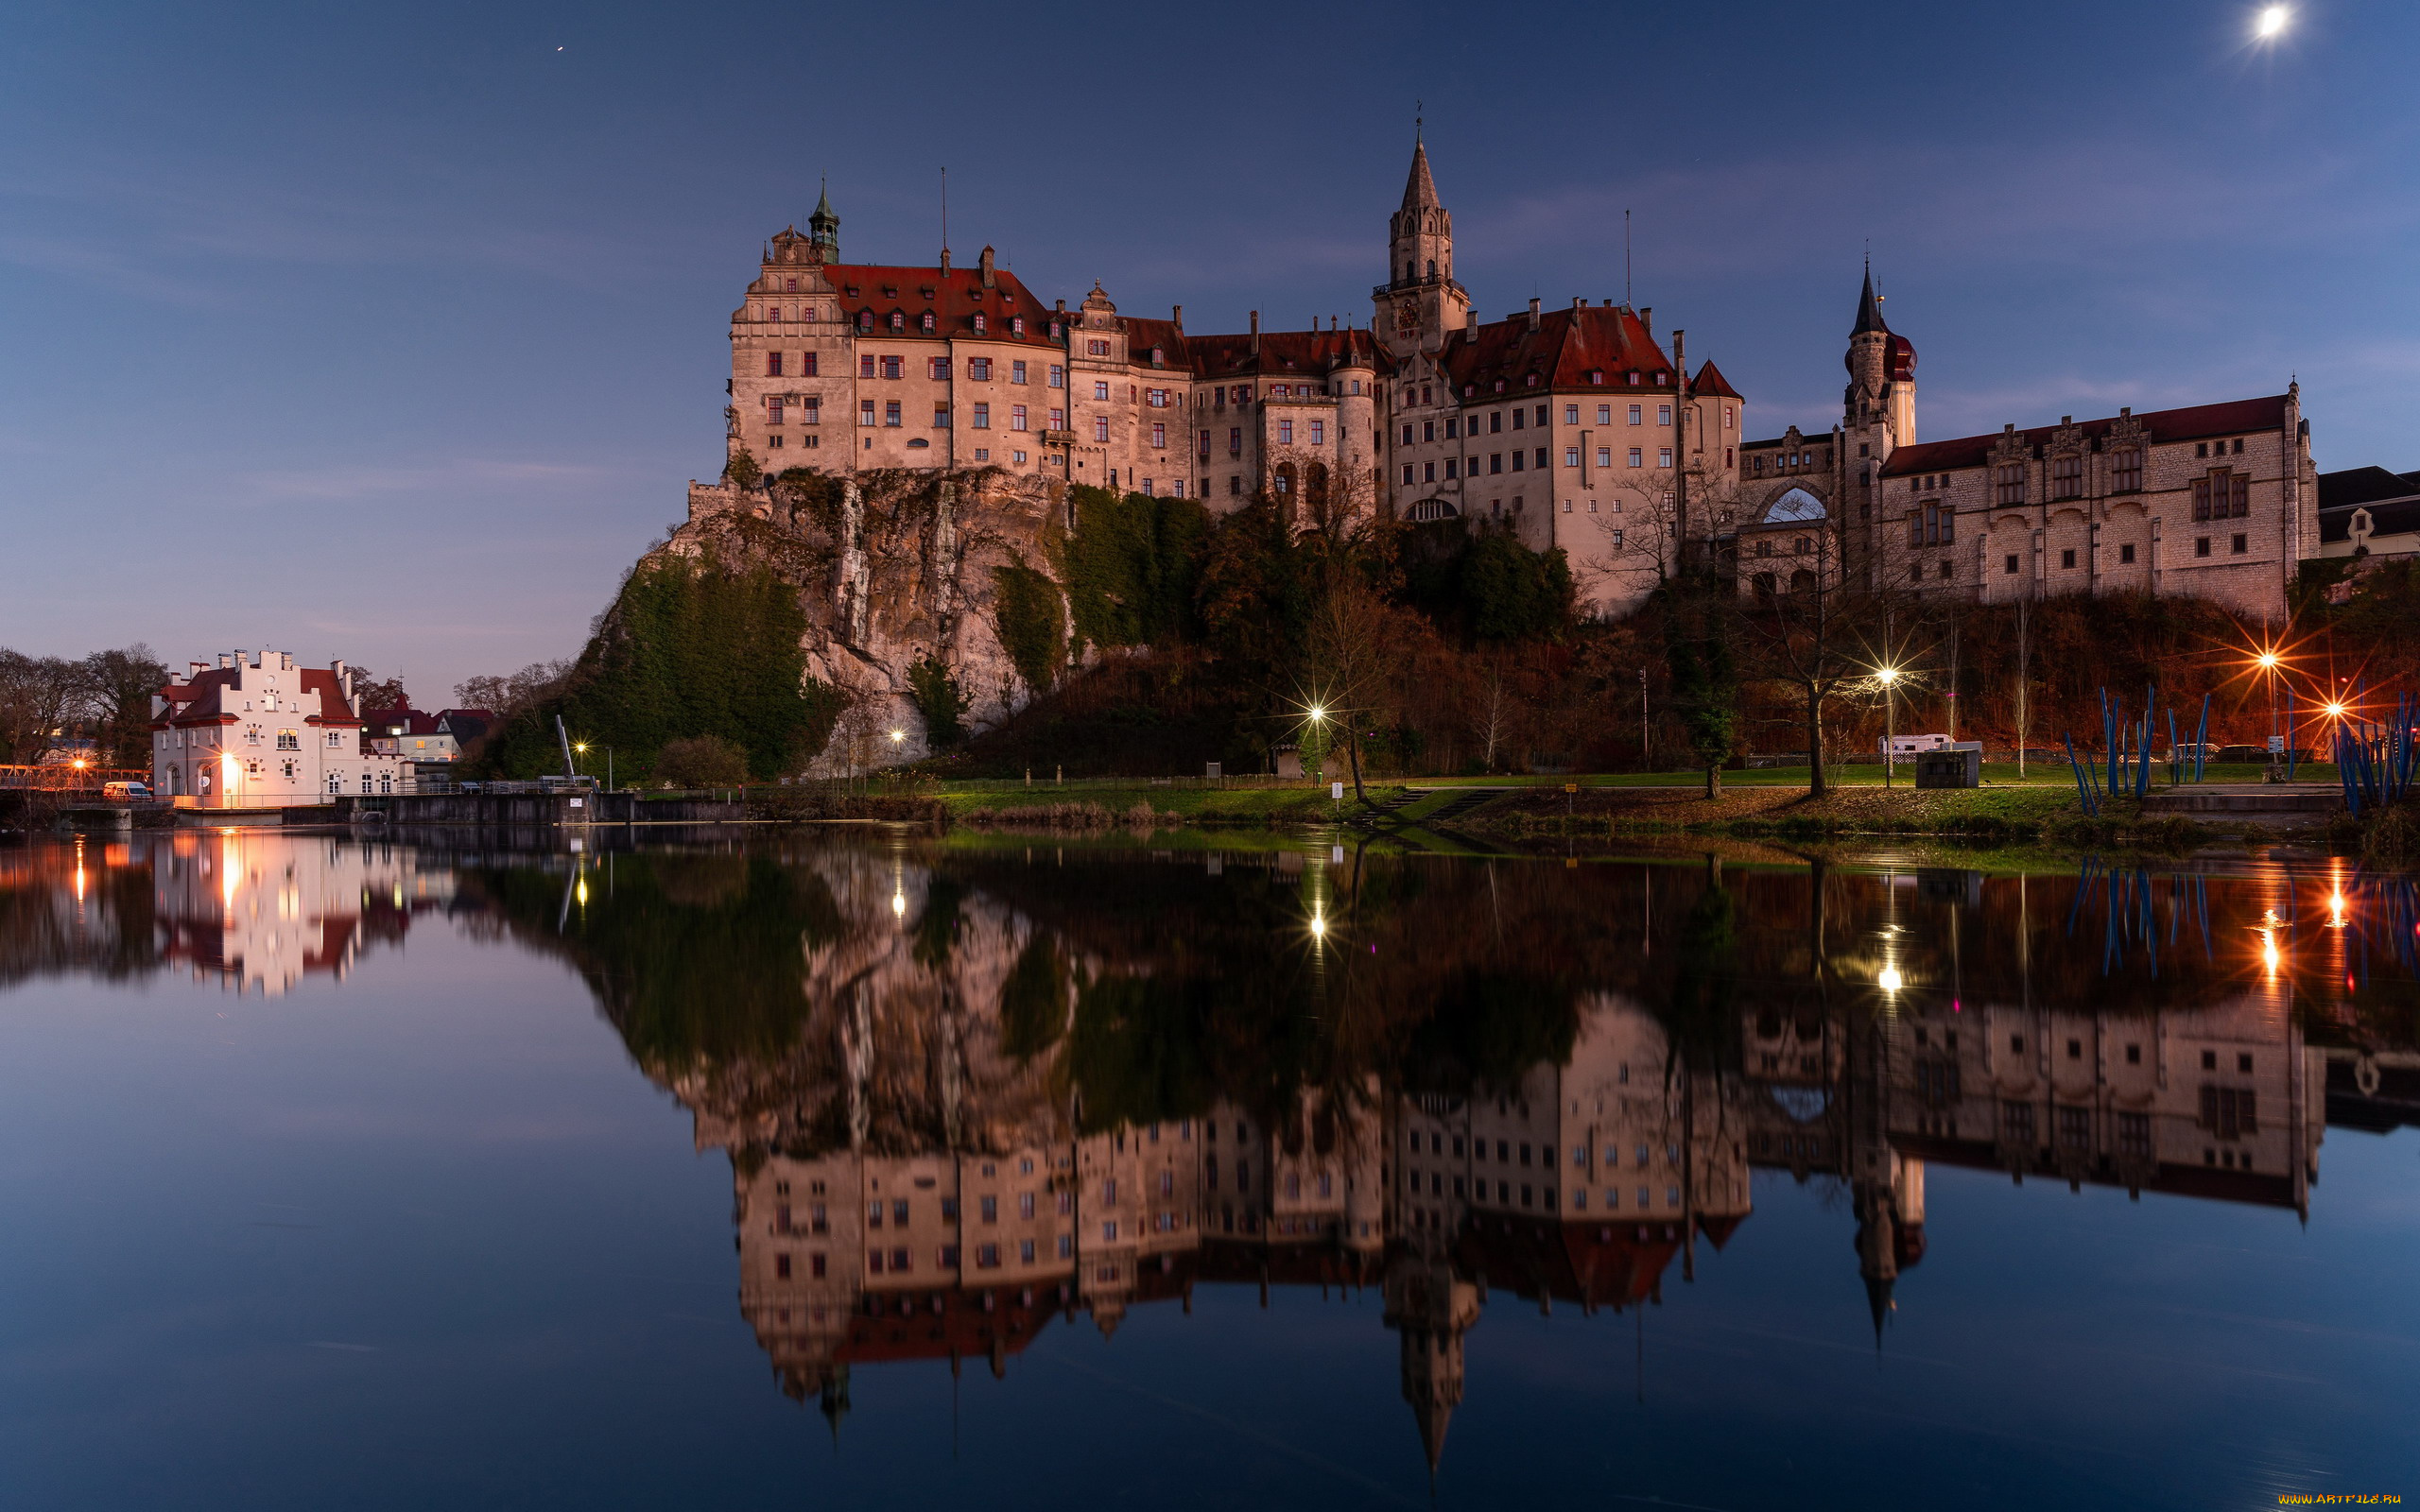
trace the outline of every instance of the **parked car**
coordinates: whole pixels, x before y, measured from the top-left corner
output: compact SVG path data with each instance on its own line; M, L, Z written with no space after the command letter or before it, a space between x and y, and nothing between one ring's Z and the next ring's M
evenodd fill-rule
M138 781L112 781L105 783L103 789L104 801L128 802L150 799L155 796L148 784Z

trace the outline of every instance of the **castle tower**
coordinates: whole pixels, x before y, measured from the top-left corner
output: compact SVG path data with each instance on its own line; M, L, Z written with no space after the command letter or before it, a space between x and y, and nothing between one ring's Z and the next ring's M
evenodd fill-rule
M1917 358L1911 342L1891 331L1881 314L1869 266L1866 271L1857 315L1844 361L1851 378L1844 393L1844 421L1854 438L1865 441L1871 451L1858 454L1879 463L1892 450L1915 441L1913 369Z
M1448 333L1464 327L1471 301L1454 276L1451 215L1439 201L1424 143L1417 143L1401 206L1390 219L1389 281L1374 289L1376 334L1398 360L1416 351L1438 352Z
M1385 1325L1399 1332L1402 1393L1413 1412L1431 1476L1437 1471L1453 1410L1462 1400L1464 1377L1463 1335L1478 1319L1479 1306L1476 1285L1456 1276L1448 1254L1439 1245L1437 1254L1421 1254L1408 1248L1391 1263L1385 1280Z
M838 240L839 218L830 206L827 191L820 191L818 206L809 217L810 240L821 251L821 261L835 264L840 260Z

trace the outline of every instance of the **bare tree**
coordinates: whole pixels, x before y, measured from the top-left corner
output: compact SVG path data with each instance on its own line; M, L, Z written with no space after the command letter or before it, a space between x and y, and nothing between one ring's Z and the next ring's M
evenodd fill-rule
M0 761L23 765L37 764L79 713L80 664L61 658L36 658L0 648Z
M1832 787L1825 765L1825 703L1845 685L1869 672L1867 649L1877 606L1876 594L1854 584L1842 566L1837 522L1825 520L1792 537L1792 554L1772 559L1775 567L1749 577L1751 599L1744 620L1751 667L1761 679L1789 687L1800 702L1810 767L1808 795L1822 798Z

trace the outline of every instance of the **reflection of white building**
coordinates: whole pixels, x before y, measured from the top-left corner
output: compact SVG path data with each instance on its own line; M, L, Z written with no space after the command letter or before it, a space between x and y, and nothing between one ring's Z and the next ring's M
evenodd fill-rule
M172 681L153 697L153 782L156 790L202 808L268 807L330 803L338 795L393 793L398 765L393 755L367 751L351 672L340 660L328 669L299 667L289 653L238 651L220 655L215 667L195 661L184 681Z
M260 830L232 829L148 836L157 918L167 934L166 954L191 962L197 976L216 973L244 988L275 996L311 971L344 976L364 945L375 939L400 937L413 912L443 906L453 895L451 869L422 870L409 851L384 845L365 846L333 836L305 838Z

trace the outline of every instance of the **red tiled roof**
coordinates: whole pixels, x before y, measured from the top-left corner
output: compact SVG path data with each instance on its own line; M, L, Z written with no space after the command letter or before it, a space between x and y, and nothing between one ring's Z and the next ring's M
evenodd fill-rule
M966 336L972 333L973 316L979 310L989 318L985 339L1020 340L1038 345L1058 345L1049 339L1047 322L1056 317L1010 270L994 268L994 288L983 288L980 268L828 264L821 270L838 296L844 318L854 323L861 309L875 312L877 335L890 335L883 323L894 308L908 317L907 335L923 335L917 322L927 308L937 316L935 336ZM1027 320L1025 337L1011 336L1011 318L1019 315ZM802 328L802 335L815 335L813 328Z
M1591 370L1603 372L1605 387L1627 387L1631 370L1641 373L1640 387L1655 387L1654 374L1665 371L1668 388L1672 363L1635 313L1624 306L1596 306L1542 310L1534 332L1526 315L1480 326L1476 335L1461 333L1446 350L1443 359L1456 386L1476 385L1478 399L1492 394L1496 378L1505 379L1507 396L1528 391L1530 375L1536 374L1541 387L1586 387Z
M1703 364L1691 383L1692 395L1709 395L1737 399L1743 399L1728 382L1712 361L1708 360Z
M1183 337L1187 363L1195 376L1216 382L1229 377L1260 374L1278 380L1297 376L1324 376L1336 367L1349 365L1374 369L1379 364L1374 339L1367 330L1296 332L1264 331L1259 335L1256 359L1251 333ZM1150 352L1150 342L1138 342L1130 335L1130 353ZM1161 323L1130 321L1130 330L1135 325Z
M2134 414L2153 442L2169 442L2281 429L2287 396L2281 395ZM2002 441L2003 434L1988 434L1900 447L1883 463L1882 476L1892 477L1925 472L1985 465L1992 449ZM2118 418L2106 417L2080 422L2077 428L2096 441L2106 436ZM2063 427L2052 425L2016 431L2031 448L2040 446Z
M234 715L220 709L219 694L234 680L234 668L211 668L194 675L191 681L181 685L173 681L157 692L170 706L149 726L154 730L175 726L216 723L234 719Z
M329 727L357 727L363 722L354 715L337 674L333 669L302 668L301 672L301 690L304 696L319 695L320 713L306 718L305 722Z

